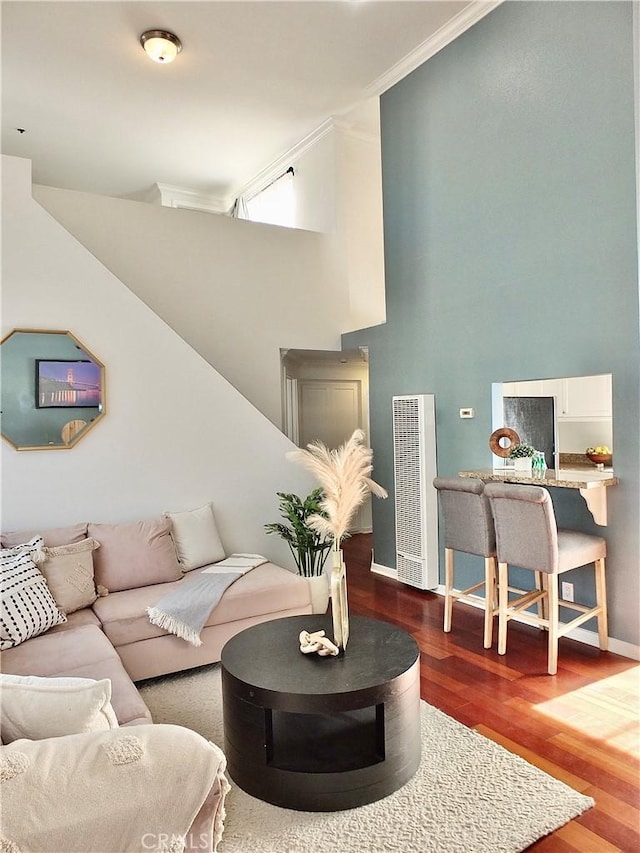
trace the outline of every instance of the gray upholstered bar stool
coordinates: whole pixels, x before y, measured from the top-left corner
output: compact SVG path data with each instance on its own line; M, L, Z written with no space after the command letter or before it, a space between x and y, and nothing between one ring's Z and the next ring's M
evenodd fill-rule
M499 621L498 654L506 653L507 622L516 615L522 621L548 630L548 672L552 675L557 673L558 638L595 616L597 623L600 649L606 650L608 645L605 569L606 541L600 537L571 530L558 529L550 495L546 488L530 485L520 485L493 482L485 484L485 492L491 503L496 532L498 563L498 615ZM560 599L558 593L558 577L561 573L590 564L595 564L596 607L589 607ZM542 590L535 590L508 601L508 564L542 573ZM581 614L560 628L558 616L560 606L577 611ZM526 607L542 599L544 615L527 612Z
M493 617L497 612L495 591L496 587L496 551L495 534L489 501L484 495L484 484L481 480L462 478L446 478L436 477L432 483L438 492L444 521L445 535L445 595L444 632L451 632L453 602L459 600L477 605L482 599L471 594L484 586L485 590L484 609L484 648L490 648L492 644ZM484 557L484 580L463 590L454 588L454 551L459 551Z

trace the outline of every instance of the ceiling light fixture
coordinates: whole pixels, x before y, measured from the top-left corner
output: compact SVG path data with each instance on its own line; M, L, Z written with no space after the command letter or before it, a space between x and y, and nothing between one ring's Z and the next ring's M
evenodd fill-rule
M182 46L180 40L177 36L170 32L162 30L150 30L143 33L140 37L140 43L149 57L155 62L162 64L167 64L173 61L181 50Z

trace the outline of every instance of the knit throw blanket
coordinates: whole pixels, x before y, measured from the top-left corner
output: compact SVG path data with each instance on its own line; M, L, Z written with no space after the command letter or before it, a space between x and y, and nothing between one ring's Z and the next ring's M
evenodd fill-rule
M162 598L155 606L146 609L151 623L183 639L196 647L202 644L200 634L211 612L217 605L228 587L249 571L269 561L264 556L253 554L234 554L224 560L184 579L177 587Z
M194 824L194 817L205 803L210 802L213 844L207 846L208 832L194 834L187 850L215 851L223 829L225 797L229 786L224 774L226 760L220 749L184 726L154 724L119 728L37 740L20 739L0 748L0 766L2 770L2 851L100 851L104 853L123 853L127 851L183 851L185 838Z

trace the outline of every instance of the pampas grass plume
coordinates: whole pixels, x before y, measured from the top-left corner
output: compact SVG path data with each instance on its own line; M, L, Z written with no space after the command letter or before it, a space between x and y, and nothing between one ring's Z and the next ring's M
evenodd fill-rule
M337 449L329 450L320 440L307 445L306 449L301 449L287 453L287 458L301 463L317 478L324 492L324 499L319 503L328 518L319 515L309 516L307 524L322 535L333 539L335 550L347 533L349 525L359 507L370 493L382 498L387 498L387 491L369 477L372 471L372 449L364 445L364 432L358 428L347 441Z

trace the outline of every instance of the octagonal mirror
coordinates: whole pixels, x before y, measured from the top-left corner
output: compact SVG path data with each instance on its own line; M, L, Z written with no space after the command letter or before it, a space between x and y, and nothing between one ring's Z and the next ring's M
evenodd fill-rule
M68 449L77 444L104 415L105 407L104 393L105 379L104 365L70 331L15 329L0 341L1 410L0 425L2 437L18 450Z

